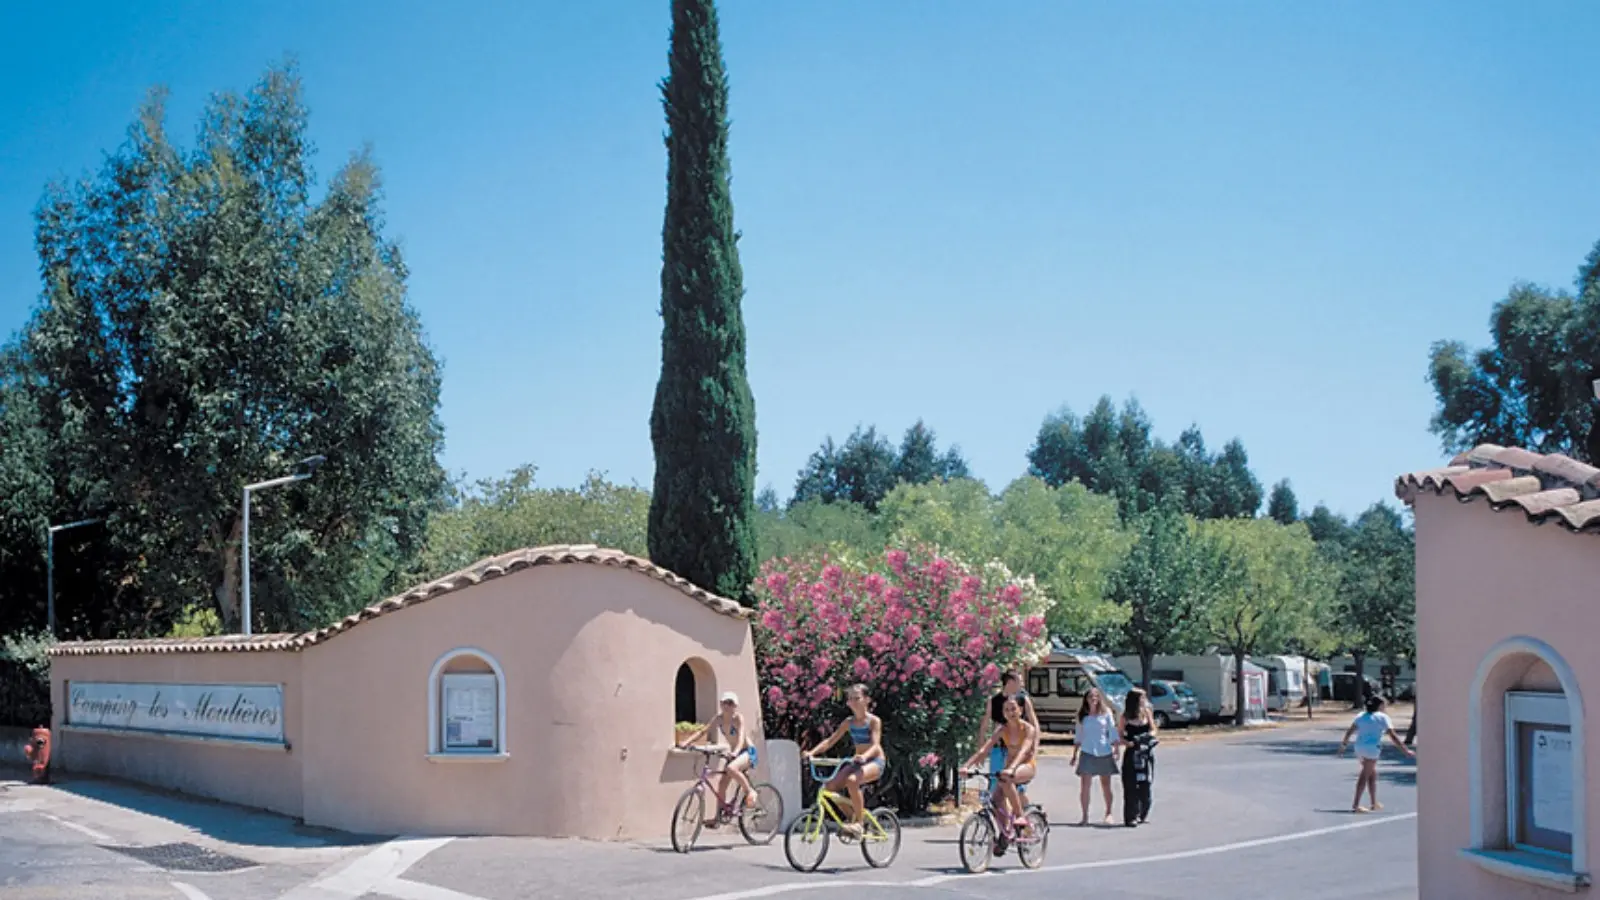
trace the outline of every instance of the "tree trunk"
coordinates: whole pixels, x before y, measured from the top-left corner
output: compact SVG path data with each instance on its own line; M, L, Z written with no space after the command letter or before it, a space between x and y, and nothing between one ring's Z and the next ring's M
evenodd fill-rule
M1148 649L1141 649L1139 653L1141 668L1141 686L1148 697L1152 677L1151 670L1153 664L1154 652Z
M1367 696L1367 691L1365 673L1365 664L1367 653L1365 649L1353 649L1351 653L1356 675L1356 690L1353 704L1355 708L1364 707Z
M1245 691L1245 669L1244 669L1246 654L1242 649L1236 649L1234 654L1235 660L1235 698L1236 702L1235 719L1235 725L1242 728L1246 722Z
M1305 687L1305 698L1308 720L1314 718L1313 708L1316 697L1315 692L1318 688L1311 680L1310 656L1304 656L1303 661L1303 680Z
M237 633L241 631L241 557L240 553L242 518L236 516L227 539L219 549L223 556L223 572L221 582L215 589L214 594L225 633Z

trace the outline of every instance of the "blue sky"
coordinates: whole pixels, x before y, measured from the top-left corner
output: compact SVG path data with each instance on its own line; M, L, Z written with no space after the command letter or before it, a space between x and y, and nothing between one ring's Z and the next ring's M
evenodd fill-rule
M1394 475L1440 461L1425 373L1428 344L1443 337L1485 342L1488 311L1515 278L1566 286L1600 231L1600 120L1594 116L1600 6L1580 3L1134 3L728 0L721 9L732 91L734 195L746 281L751 374L758 412L760 481L788 495L798 469L821 440L873 422L895 437L920 416L996 490L1019 474L1043 416L1064 403L1083 413L1100 394L1138 397L1166 439L1196 421L1213 447L1240 436L1263 483L1290 477L1305 507L1320 500L1348 514L1389 496ZM385 175L389 234L404 243L412 298L445 365L446 466L483 477L532 461L545 485L574 484L591 468L648 487L653 468L647 423L659 366L659 265L665 158L657 83L666 69L668 2L423 4L390 2L152 3L8 4L0 31L14 37L0 61L0 333L20 328L39 295L30 215L48 179L86 173L120 140L149 86L168 84L172 133L190 135L209 92L247 89L269 64L295 53L305 80L322 175L369 142Z

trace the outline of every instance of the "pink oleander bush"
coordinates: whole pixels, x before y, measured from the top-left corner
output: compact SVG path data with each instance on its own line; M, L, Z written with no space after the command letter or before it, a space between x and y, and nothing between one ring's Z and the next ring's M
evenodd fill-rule
M926 547L892 548L873 561L821 554L766 562L755 585L757 666L762 688L763 718L768 736L794 739L806 745L831 732L848 713L843 701L845 688L858 681L869 685L875 711L883 720L884 746L891 763L886 778L905 812L923 805L938 767L952 763L959 744L970 743L984 704L1006 667L1024 667L1048 653L1045 617L1051 601L1030 579L1018 579L1000 562L971 567ZM849 746L834 746L842 756Z

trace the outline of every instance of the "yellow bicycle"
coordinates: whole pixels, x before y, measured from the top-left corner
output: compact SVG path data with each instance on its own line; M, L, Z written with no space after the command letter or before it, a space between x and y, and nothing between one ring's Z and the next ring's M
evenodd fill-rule
M838 811L843 806L848 807L849 801L845 796L829 790L824 786L849 759L813 758L809 760L812 777L819 784L815 804L801 812L786 831L784 846L786 856L793 869L804 872L815 871L826 857L831 834L837 832L840 840L847 843L858 839L866 862L875 868L890 866L898 854L901 842L901 825L893 809L882 807L865 811L861 834L858 838L844 828L845 820ZM833 767L826 775L819 771L819 765Z

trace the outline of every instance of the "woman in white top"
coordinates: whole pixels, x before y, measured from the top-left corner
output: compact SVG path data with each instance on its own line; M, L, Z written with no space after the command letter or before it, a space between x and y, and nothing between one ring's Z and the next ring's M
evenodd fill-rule
M1091 689L1084 699L1077 716L1072 762L1080 779L1080 800L1082 815L1079 825L1086 825L1088 821L1092 779L1100 777L1105 806L1104 823L1111 826L1113 798L1111 778L1118 773L1114 750L1124 744L1115 718L1099 689Z
M1370 792L1371 810L1383 809L1376 796L1377 763L1381 755L1383 737L1387 735L1400 750L1409 757L1414 757L1413 751L1405 745L1402 739L1394 729L1390 718L1382 711L1384 704L1383 697L1374 695L1367 700L1366 711L1355 719L1347 730L1341 742L1338 753L1342 756L1353 734L1356 738L1355 749L1360 767L1352 811L1358 813L1369 812L1360 803L1363 790Z

